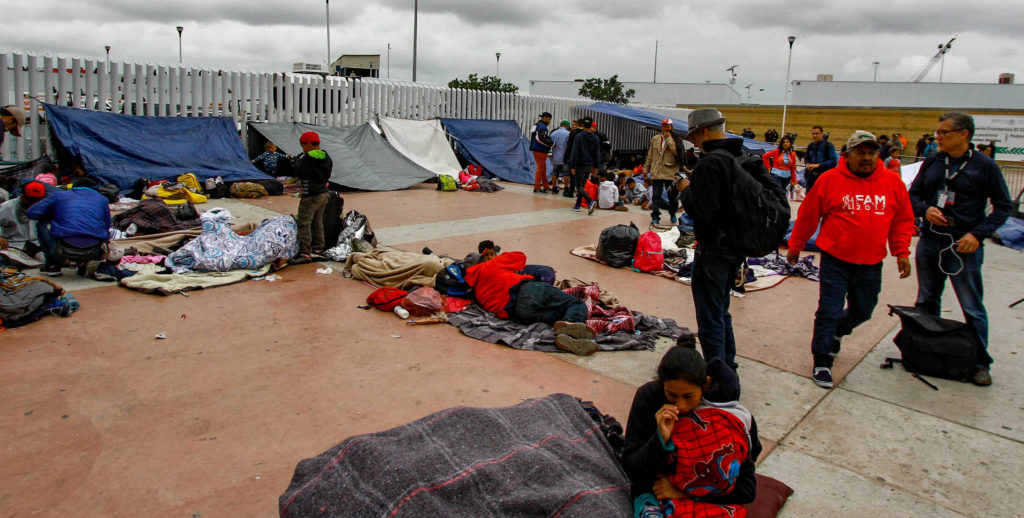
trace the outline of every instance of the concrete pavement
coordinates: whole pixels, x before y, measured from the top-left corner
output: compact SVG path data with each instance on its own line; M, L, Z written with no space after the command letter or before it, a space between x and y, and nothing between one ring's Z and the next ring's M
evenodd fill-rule
M51 318L0 334L0 436L7 438L0 453L0 516L277 516L276 502L298 461L317 454L348 436L382 430L454 405L501 406L560 390L589 399L624 423L635 388L651 378L667 342L654 351L603 352L590 357L518 351L469 339L450 326L405 327L394 315L356 309L371 289L338 274L317 276L314 265L283 269L281 282L248 282L182 296L161 297L69 278L58 280L80 297L83 309L68 319ZM782 516L950 516L1015 515L1024 494L1014 475L1024 468L1024 398L1021 392L1024 307L1006 308L1022 296L1016 282L1022 254L988 243L985 269L995 385L987 388L935 379L936 392L900 369L878 370L884 356L899 356L890 339L899 319L887 316L883 304L911 304L916 287L912 279L898 281L894 262L888 265L875 316L847 339L836 366L837 388L827 392L811 383L809 343L818 284L798 278L733 301L744 403L757 418L765 449L759 469L796 489ZM629 307L695 328L689 287L660 278L608 267L569 255L570 248L594 243L604 226L632 221L645 229L647 213L599 211L593 216L572 212L567 198L531 193L531 187L506 184L500 193L441 193L424 184L405 191L345 194L345 207L367 214L381 244L415 252L427 245L436 252L461 257L483 239L493 239L505 250L523 250L532 262L554 266L560 276L597 281ZM275 197L252 201L210 200L249 221L296 211L296 198ZM954 298L947 292L949 316L961 318ZM168 340L154 340L156 332L167 332Z

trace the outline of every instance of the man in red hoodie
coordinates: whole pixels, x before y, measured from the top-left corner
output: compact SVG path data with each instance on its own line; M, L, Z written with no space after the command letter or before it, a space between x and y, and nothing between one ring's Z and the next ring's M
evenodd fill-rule
M855 131L846 143L846 150L836 166L819 177L802 204L789 243L788 261L795 265L808 240L821 223L816 245L822 250L820 265L819 305L815 315L812 348L814 363L812 378L817 385L827 389L833 386L831 371L835 356L839 354L841 337L851 334L854 328L869 319L876 305L881 286L882 261L886 255L886 241L892 255L896 256L901 279L910 276L909 245L912 237L914 216L907 189L898 175L886 169L879 157L880 146L874 135L865 131Z
M466 281L472 288L476 300L487 310L504 319L511 319L524 324L540 323L553 324L556 335L556 346L561 350L580 355L591 355L598 349L595 330L585 323L588 311L584 302L545 282L537 281L532 276L520 273L526 267L526 254L514 251L500 254L493 258L468 267L465 275Z

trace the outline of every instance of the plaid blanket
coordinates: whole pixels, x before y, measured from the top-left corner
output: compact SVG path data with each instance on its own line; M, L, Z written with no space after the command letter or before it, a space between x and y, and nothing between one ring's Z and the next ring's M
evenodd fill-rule
M387 431L349 438L317 457L300 461L288 489L279 498L280 517L506 517L511 516L632 517L628 481L598 424L583 409L579 401L567 394L555 394L526 401L515 406L495 409L459 407L445 410Z
M633 313L625 307L617 306L609 309L600 306L600 288L596 285L570 287L562 291L577 298L583 300L588 310L588 316L585 322L599 333L615 333L621 331L634 332L636 328Z
M202 223L193 205L187 204L173 209L161 200L155 199L148 199L142 201L135 207L113 217L112 226L123 231L133 224L138 226L138 235L163 233L200 227Z
M556 336L551 325L543 323L536 323L527 325L500 318L484 309L474 302L463 311L448 314L448 323L455 326L466 336L490 343L501 344L518 349L551 352L560 352L555 343ZM658 337L661 336L675 340L683 330L671 319L662 319L631 311L634 320L632 332L600 332L596 338L599 350L607 351L624 350L653 350Z

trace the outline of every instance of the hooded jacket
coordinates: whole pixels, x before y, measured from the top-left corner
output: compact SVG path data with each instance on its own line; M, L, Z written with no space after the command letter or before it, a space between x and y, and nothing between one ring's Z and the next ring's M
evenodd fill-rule
M850 172L845 157L840 157L838 166L821 175L802 203L788 245L791 251L800 252L821 223L816 243L821 250L845 262L866 265L878 264L886 257L886 240L892 255L898 257L908 257L911 238L914 230L914 216L907 190L900 176L885 168L881 160L877 160L873 172L863 179Z
M679 160L680 150L683 145L680 139L673 133L671 138L664 138L664 134L660 133L652 137L646 157L643 171L653 180L672 180L682 165Z
M293 168L293 175L301 180L301 197L313 196L327 192L327 185L332 173L333 163L330 157L325 151L317 149L297 156Z
M512 251L503 253L492 259L469 267L466 272L466 282L472 287L476 300L487 310L504 319L509 318L507 307L511 299L509 291L523 281L533 280L533 276L518 274L526 266L526 256L523 252Z
M27 209L27 214L30 219L49 222L51 235L56 239L77 238L87 238L102 241L108 241L111 217L107 198L90 188L74 188L67 191L55 190Z

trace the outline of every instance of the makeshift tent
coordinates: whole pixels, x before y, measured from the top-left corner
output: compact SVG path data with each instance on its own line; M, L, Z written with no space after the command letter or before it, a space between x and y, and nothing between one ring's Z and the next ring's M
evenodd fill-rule
M661 122L666 116L655 112L625 105L598 102L585 106L579 106L579 108L634 121L650 129L660 130ZM746 152L760 154L776 148L778 145L752 139L743 138L744 142L743 146ZM687 121L668 116L673 122L673 131L683 137L689 129ZM738 135L728 134L734 137L739 137Z
M482 166L486 172L505 180L525 184L533 184L536 165L532 155L529 151L522 130L515 121L506 120L457 119L441 118L446 130L456 139L457 149L471 162Z
M232 119L228 117L201 117L191 118L136 116L103 112L46 104L44 108L51 132L65 152L80 158L87 173L105 183L115 184L122 190L131 189L134 181L140 178L155 180L172 180L187 172L195 173L201 180L220 176L226 182L245 180L272 179L252 165L246 155Z
M420 121L387 117L380 117L380 125L388 142L404 155L426 169L438 174L444 174L455 175L461 167L447 139L439 120Z
M353 126L329 127L298 123L250 123L250 127L266 139L275 143L282 152L295 156L302 152L299 142L300 135L311 130L320 135L320 147L332 158L333 166L330 182L348 188L370 191L385 191L405 189L436 176L433 172L425 169L400 153L367 123Z

